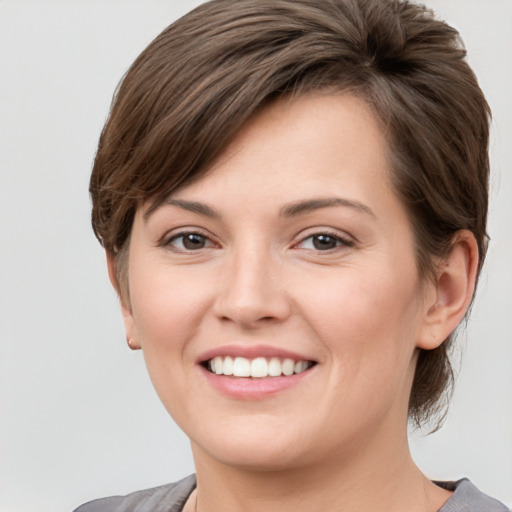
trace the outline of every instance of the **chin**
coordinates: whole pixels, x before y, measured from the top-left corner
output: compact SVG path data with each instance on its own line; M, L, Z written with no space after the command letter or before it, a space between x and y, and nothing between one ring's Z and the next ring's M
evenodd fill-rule
M197 442L191 441L195 458L205 455L225 465L247 471L268 472L297 468L305 464L308 458L305 452L307 447L295 437L288 432L284 432L280 435L274 430L269 430L249 433L239 430L220 437L210 438Z

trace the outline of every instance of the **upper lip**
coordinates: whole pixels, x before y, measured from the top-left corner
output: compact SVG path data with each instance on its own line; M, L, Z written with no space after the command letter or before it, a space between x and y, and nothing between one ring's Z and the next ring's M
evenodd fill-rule
M197 363L203 363L215 357L224 357L228 356L237 357L243 357L249 359L254 359L260 357L264 357L268 358L275 357L283 359L289 358L295 361L315 361L307 356L288 350L269 345L249 345L231 344L213 348L202 353L197 359Z

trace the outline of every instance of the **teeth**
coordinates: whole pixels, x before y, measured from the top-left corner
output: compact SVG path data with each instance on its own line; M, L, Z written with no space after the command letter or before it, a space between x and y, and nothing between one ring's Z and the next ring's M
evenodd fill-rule
M282 368L281 361L277 358L273 357L275 358L271 358L268 367L268 375L271 376L280 376L282 372Z
M228 356L224 358L223 367L222 365L224 375L233 375L234 362L233 358Z
M268 360L262 356L251 360L243 357L237 357L233 358L229 356L223 357L218 356L209 361L209 368L214 374L241 377L252 377L254 378L275 377L283 375L288 376L301 373L308 369L312 364L307 361L297 361L287 358L282 360L274 356Z
M240 357L236 357L234 360L233 369L233 375L240 377L249 377L251 374L251 364L249 359L244 358Z
M223 361L221 357L215 357L213 361L213 366L215 373L219 375L222 374L223 374Z
M289 359L285 359L283 362L282 367L282 372L285 376L289 376L294 374L294 368L295 364L293 360Z
M308 363L305 361L299 361L294 364L294 373L301 373L307 369L308 367Z
M262 378L268 376L268 364L265 358L260 357L255 359L250 363L251 371L251 377L255 377Z

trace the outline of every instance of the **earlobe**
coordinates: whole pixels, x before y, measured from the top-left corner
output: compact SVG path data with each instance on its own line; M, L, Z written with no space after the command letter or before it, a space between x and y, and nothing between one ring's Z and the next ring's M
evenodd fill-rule
M433 299L426 306L425 321L417 344L418 348L429 350L436 348L454 331L464 317L473 297L479 259L478 248L474 235L469 230L461 230L455 234L449 254L440 264L438 274L434 285Z
M117 277L115 256L107 249L106 254L108 273L110 281L117 293L120 301L121 308L126 334L126 340L130 349L137 350L141 348L140 344L138 340L137 331L130 304L126 303L121 292L121 288Z

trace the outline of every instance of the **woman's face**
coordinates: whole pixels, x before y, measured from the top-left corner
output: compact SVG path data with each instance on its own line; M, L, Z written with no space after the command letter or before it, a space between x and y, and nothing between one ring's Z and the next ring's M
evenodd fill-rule
M236 466L266 469L298 467L331 457L349 456L363 447L382 446L390 449L405 436L408 400L414 372L416 347L426 334L425 318L430 285L419 282L411 227L406 212L391 189L386 140L370 108L360 99L347 95L312 95L272 104L250 121L205 176L169 197L167 202L145 218L142 208L135 217L129 252L129 281L131 307L124 312L128 334L142 346L150 376L165 407L191 440L196 459L214 460Z

